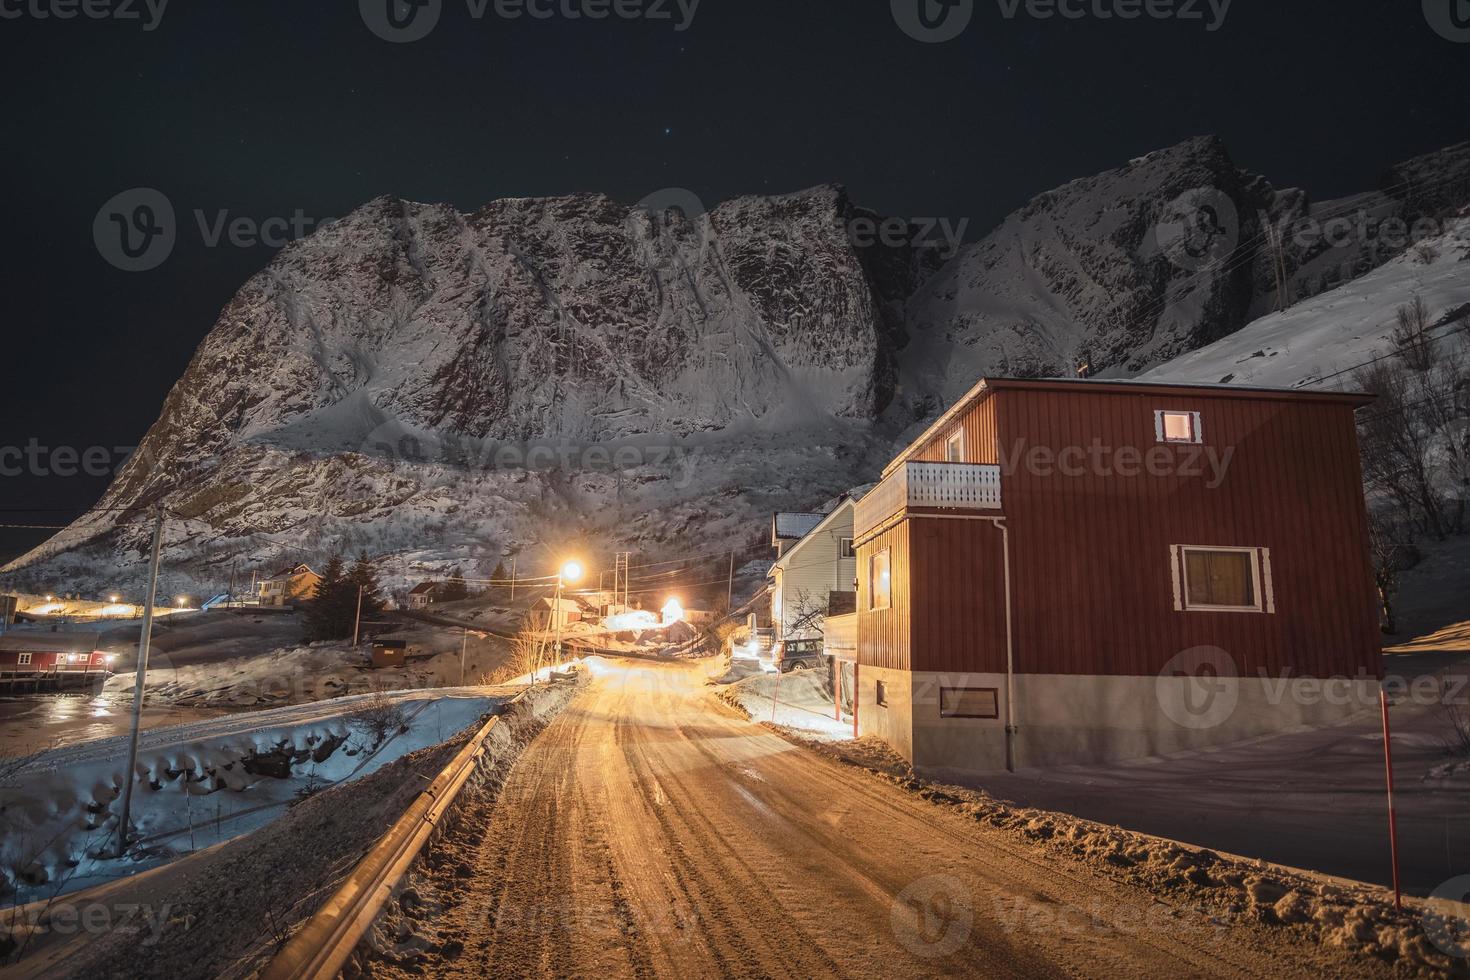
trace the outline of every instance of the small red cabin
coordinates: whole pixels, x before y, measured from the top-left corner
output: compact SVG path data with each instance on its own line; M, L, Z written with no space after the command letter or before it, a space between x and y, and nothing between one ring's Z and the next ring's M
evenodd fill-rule
M1098 381L985 379L885 468L882 481L857 503L853 517L858 569L859 732L879 734L917 766L977 771L1149 755L1237 740L1294 726L1330 723L1376 706L1381 657L1354 412L1371 399L1351 393Z
M21 631L0 635L0 674L15 675L29 680L45 675L77 674L81 675L110 673L113 655L99 650L100 635L95 633L32 632Z

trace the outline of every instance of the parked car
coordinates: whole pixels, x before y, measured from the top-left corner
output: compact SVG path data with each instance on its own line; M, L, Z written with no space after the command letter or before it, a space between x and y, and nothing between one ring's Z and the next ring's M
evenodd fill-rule
M810 638L778 641L775 660L780 672L789 672L795 669L815 668L821 666L824 653L824 646L822 638Z

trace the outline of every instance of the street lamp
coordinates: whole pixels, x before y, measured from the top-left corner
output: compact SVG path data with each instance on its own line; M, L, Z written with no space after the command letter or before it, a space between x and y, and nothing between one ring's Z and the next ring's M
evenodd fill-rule
M564 563L559 571L553 603L552 616L555 627L555 650L556 664L560 666L562 647L562 631L565 618L562 607L563 586L580 581L584 573L583 566L574 559Z

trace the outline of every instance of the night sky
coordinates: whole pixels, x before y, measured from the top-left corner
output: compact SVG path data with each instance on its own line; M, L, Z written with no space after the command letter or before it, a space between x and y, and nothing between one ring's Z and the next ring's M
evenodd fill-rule
M1215 31L1208 3L1192 4L1201 19L1037 19L1001 0L975 0L971 23L955 40L925 44L903 33L888 0L702 0L686 30L677 0L615 0L645 9L656 4L669 19L504 19L474 0L443 0L438 24L422 41L389 44L365 23L388 0L172 0L155 24L142 0L84 0L88 5L141 19L36 16L81 9L83 0L0 0L0 75L5 87L3 122L5 380L2 448L135 445L223 304L275 249L206 243L195 218L332 218L381 193L473 209L493 198L598 191L632 202L663 187L689 187L709 204L742 192L784 192L834 180L848 186L855 200L882 213L967 219L976 238L1035 193L1196 134L1219 133L1238 164L1325 198L1375 186L1385 165L1469 137L1470 41L1444 38L1429 23L1460 0L1235 0ZM93 221L106 200L137 186L162 191L177 213L177 242L165 262L146 272L123 272L107 262L94 244ZM0 476L5 523L65 523L106 489L105 476ZM0 556L45 538L46 531L0 530ZM537 0L556 12L582 0Z

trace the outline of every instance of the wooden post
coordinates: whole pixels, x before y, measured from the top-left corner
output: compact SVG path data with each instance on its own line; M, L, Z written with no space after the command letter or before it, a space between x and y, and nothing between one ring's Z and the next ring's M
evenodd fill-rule
M860 666L857 661L854 661L854 685L853 690L854 702L853 739L859 738L859 726L858 722L859 710L859 696L860 692L859 675Z
M364 586L360 585L358 593L353 636L353 648L358 647L360 640L360 634L361 614Z
M1380 697L1386 773L1387 798L1389 817L1389 829L1395 908L1401 910L1402 904L1398 854L1396 813L1393 797L1394 788L1388 703L1385 692L1380 687Z
M133 784L135 780L144 691L151 638L151 632L161 557L161 539L163 527L163 508L161 504L157 508L151 547L149 579L146 596L146 603L137 656L134 699L127 766L123 774L123 801L118 827L117 857L122 858L126 852Z

